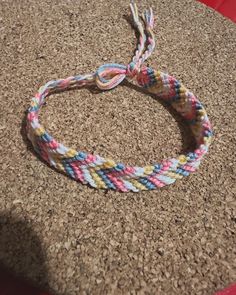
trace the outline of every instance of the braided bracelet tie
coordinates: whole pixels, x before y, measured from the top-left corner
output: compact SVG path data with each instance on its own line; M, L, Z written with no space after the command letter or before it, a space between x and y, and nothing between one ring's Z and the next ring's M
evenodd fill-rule
M139 17L137 7L133 1L130 5L134 23L140 35L138 46L131 63L127 66L119 64L107 64L103 65L93 74L73 76L65 79L54 80L49 82L39 89L38 93L33 98L27 116L27 135L35 150L47 163L78 181L84 184L88 184L95 188L110 189L125 192L131 191L136 192L143 190L152 190L175 182L175 180L187 176L197 169L203 157L207 153L212 137L212 128L204 107L197 98L178 81L173 77L167 74L143 65L145 61L151 54L155 46L154 36L152 31L154 21L152 9L150 9L142 15L142 19L145 26L145 31ZM100 156L87 153L68 148L54 139L44 128L39 122L38 117L40 108L44 103L45 98L51 94L60 91L95 84L102 90L112 89L122 82L126 78L132 79L139 86L145 88L151 93L155 94L160 98L169 103L185 120L189 124L194 136L196 140L196 148L193 152L189 152L185 155L181 155L176 159L170 159L164 160L159 164L148 165L144 167L128 166Z

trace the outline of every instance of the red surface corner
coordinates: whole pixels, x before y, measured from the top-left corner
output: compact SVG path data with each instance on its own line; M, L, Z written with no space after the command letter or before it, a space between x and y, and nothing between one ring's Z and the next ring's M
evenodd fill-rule
M225 16L229 18L233 21L236 22L236 0L197 0L213 8L220 13ZM236 295L236 293L234 294L235 295Z
M236 284L235 284L233 285L232 285L225 289L214 294L215 295L236 295Z

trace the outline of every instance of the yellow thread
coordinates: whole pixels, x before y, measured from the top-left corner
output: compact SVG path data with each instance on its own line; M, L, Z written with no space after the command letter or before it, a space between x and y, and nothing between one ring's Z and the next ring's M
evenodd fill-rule
M35 132L37 136L40 136L44 134L45 133L45 129L42 127L38 127L40 128L35 128Z
M76 156L77 155L77 151L73 149L69 149L65 154L64 156L69 158L72 157Z
M201 118L201 117L206 115L206 112L203 108L201 111L200 109L197 113L198 117Z
M106 185L97 173L96 173L94 168L89 169L90 171L90 173L98 188L106 188Z
M146 187L134 179L130 179L129 181L137 188L141 190L148 190L147 187Z
M159 71L155 71L154 75L157 77L160 77L161 75L161 71L157 70Z
M65 172L65 169L63 165L59 162L57 163L56 164L57 168L62 171Z
M181 98L186 98L186 93L184 92L182 92L179 94Z
M180 90L180 93L184 93L188 90L183 86L181 86L179 90Z
M168 172L164 174L168 176L171 178L175 179L179 179L183 178L183 175L177 174L179 173L172 172Z
M206 144L208 147L211 143L212 139L211 137L205 137L203 138L204 144Z
M109 159L108 158L107 163L106 161L103 165L104 168L114 168L112 167L116 166L116 164L113 160Z
M152 166L146 166L144 169L144 173L148 175L152 173L154 169L154 167Z
M187 157L184 155L180 155L178 159L179 163L182 165L183 165L187 163Z

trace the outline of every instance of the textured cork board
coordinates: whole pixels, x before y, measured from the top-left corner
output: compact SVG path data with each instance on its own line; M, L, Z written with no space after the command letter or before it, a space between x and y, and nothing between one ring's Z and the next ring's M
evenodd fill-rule
M149 61L152 67L175 76L200 98L205 105L214 128L215 136L209 154L204 160L197 173L166 188L141 194L99 191L86 187L51 169L37 158L25 136L24 125L25 112L33 95L41 85L50 80L94 71L102 64L108 62L129 63L137 41L127 18L129 14L128 1L101 0L97 1L56 0L30 1L0 0L0 64L1 68L0 83L0 139L0 261L16 273L57 294L195 294L208 295L236 281L236 167L236 144L235 53L236 25L208 7L194 1L163 1L153 0L137 1L140 11L152 4L156 18L155 32L157 43L156 49ZM183 150L191 148L192 141L189 131L179 117L154 98L126 83L109 92L98 92L93 89L83 89L50 96L40 116L41 122L60 141L69 146L85 151L91 151L126 163L142 165L177 155Z

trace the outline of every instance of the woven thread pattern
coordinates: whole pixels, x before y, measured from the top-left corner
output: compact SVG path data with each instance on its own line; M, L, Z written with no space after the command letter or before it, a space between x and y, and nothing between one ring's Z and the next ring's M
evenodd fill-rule
M96 188L111 189L123 192L131 191L136 192L144 190L151 190L165 186L174 183L176 180L188 175L197 169L202 159L207 152L213 135L212 128L205 109L198 99L175 78L163 72L157 71L143 65L144 61L150 56L155 46L154 36L152 31L153 25L153 14L151 9L143 14L143 20L145 27L145 31L138 15L138 11L134 1L130 5L136 27L140 34L139 44L131 63L128 65L112 64L106 64L102 66L94 73L86 75L80 75L51 81L39 89L38 93L32 98L31 105L28 110L27 119L27 135L37 153L47 162L52 166L78 181ZM39 110L44 103L47 96L59 91L96 84L101 90L108 90L114 88L126 78L132 79L136 84L161 98L172 106L184 119L190 126L196 140L196 149L192 152L181 155L177 158L163 160L160 164L149 165L144 167L129 166L100 156L87 153L69 148L58 142L49 134L39 122Z

